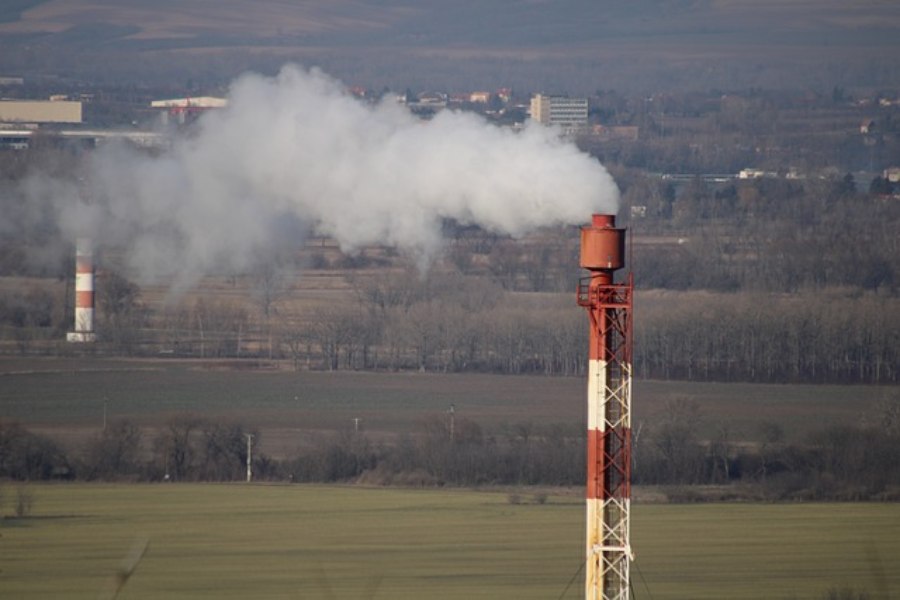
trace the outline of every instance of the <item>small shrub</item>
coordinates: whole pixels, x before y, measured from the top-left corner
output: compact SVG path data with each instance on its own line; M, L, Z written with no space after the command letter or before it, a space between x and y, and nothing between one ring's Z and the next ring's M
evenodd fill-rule
M869 594L864 591L860 591L858 592L851 588L831 588L821 596L821 600L869 600L870 598Z
M688 503L693 503L702 501L702 495L697 489L687 486L673 486L666 489L665 492L668 502L677 504Z
M316 270L326 269L330 267L330 262L324 254L320 252L315 252L310 256L309 261L309 268Z
M543 505L547 502L548 497L546 493L536 493L533 497L534 504Z
M516 493L512 493L507 496L507 500L509 504L514 505L518 505L522 503L522 497Z
M17 491L15 511L16 517L21 518L29 516L33 507L34 501L33 492L24 486L20 486Z

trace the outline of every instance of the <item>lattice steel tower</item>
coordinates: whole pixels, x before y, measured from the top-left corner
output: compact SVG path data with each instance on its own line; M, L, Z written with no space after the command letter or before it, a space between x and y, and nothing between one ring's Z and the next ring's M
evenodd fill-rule
M583 227L581 233L581 267L590 271L590 276L579 281L577 303L586 308L590 322L587 419L588 429L586 511L587 524L585 598L589 600L628 600L631 553L630 530L632 352L632 317L633 279L630 273L625 283L614 283L614 272L624 266L625 230L616 228L614 215L593 215L591 225Z

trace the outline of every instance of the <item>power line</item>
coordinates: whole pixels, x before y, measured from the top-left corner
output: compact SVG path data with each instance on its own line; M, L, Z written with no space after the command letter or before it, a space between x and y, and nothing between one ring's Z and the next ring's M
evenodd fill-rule
M649 600L652 600L653 598L646 580L644 576L637 563L637 562L633 561L632 564L635 568L646 590ZM632 585L632 595L634 595L634 590Z
M584 567L584 561L581 561L578 568L568 582L560 596L559 596L558 600L562 600L568 591L572 584L580 574Z

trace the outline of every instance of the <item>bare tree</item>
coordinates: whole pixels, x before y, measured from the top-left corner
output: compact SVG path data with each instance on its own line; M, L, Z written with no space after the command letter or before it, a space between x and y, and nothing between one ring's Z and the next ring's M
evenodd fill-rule
M878 401L875 409L878 420L877 426L889 436L894 437L900 436L900 393L893 393L895 394L885 396Z
M268 341L268 350L269 358L273 358L274 346L273 334L271 324L271 317L277 313L277 304L289 292L287 272L283 259L276 253L260 254L252 268L252 278L254 285L253 295L262 315L263 323Z
M759 446L760 469L758 475L764 482L770 471L777 462L782 450L784 439L784 431L780 424L770 421L762 421L758 427L760 439Z
M119 351L131 353L138 338L138 329L142 326L144 318L143 307L139 304L140 290L138 286L116 271L110 270L97 279L97 301L99 310L98 331L103 339L109 342Z
M138 476L141 469L140 458L140 451L142 436L140 429L129 420L124 419L113 421L99 434L88 443L85 453L86 477L90 479L113 479Z
M328 370L336 370L340 368L342 352L346 351L349 345L354 345L354 336L357 330L355 321L359 312L353 307L330 306L317 309L313 315L309 331L312 338L320 348Z
M246 311L240 307L230 303L210 301L200 297L196 302L193 308L193 321L199 336L200 356L234 356L240 354L243 337L248 328L248 317Z
M252 445L258 445L260 441L259 432L255 430L249 431L243 426L237 423L229 423L213 421L206 421L200 424L202 435L198 445L199 455L198 460L199 478L209 481L222 481L241 480L244 476L247 457L247 434L251 435Z
M295 323L289 323L285 321L280 328L280 341L286 346L291 357L294 371L300 371L301 359L305 359L305 365L309 369L311 359L312 349L314 338L309 327Z
M155 441L156 454L163 464L165 478L177 481L184 480L190 480L196 476L196 463L199 451L199 438L200 428L203 422L200 417L190 414L183 414L169 420L165 428L159 435Z
M407 311L413 304L423 299L427 292L428 282L415 268L410 266L398 271L392 270L377 276L359 277L351 277L351 284L356 292L359 303L369 311L385 316L387 312L398 307Z
M662 423L654 434L656 446L661 454L667 469L668 483L683 484L697 483L700 479L703 465L703 455L697 435L700 416L699 406L694 400L684 397L678 397L666 402Z
M731 431L729 427L726 423L718 423L715 428L715 433L709 444L709 454L711 461L711 466L712 472L710 478L712 482L726 483L730 480L731 474L731 463L734 451Z

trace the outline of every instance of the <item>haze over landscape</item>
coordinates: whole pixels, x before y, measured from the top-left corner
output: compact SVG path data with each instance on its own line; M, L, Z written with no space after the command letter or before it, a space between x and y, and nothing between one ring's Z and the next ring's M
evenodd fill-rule
M210 0L144 2L140 0L17 0L0 6L0 71L24 70L63 77L89 76L99 81L152 82L193 80L203 84L223 83L248 68L273 73L286 61L314 64L351 85L429 88L476 88L503 85L577 94L612 88L627 91L753 87L815 87L835 85L882 86L898 80L897 54L900 7L893 1L871 0L849 3L835 0L737 1L644 0L626 3L600 0L461 2L369 0L340 0L317 2Z
M0 0L0 597L167 598L526 598L888 600L900 590L900 3L895 0L154 0Z

